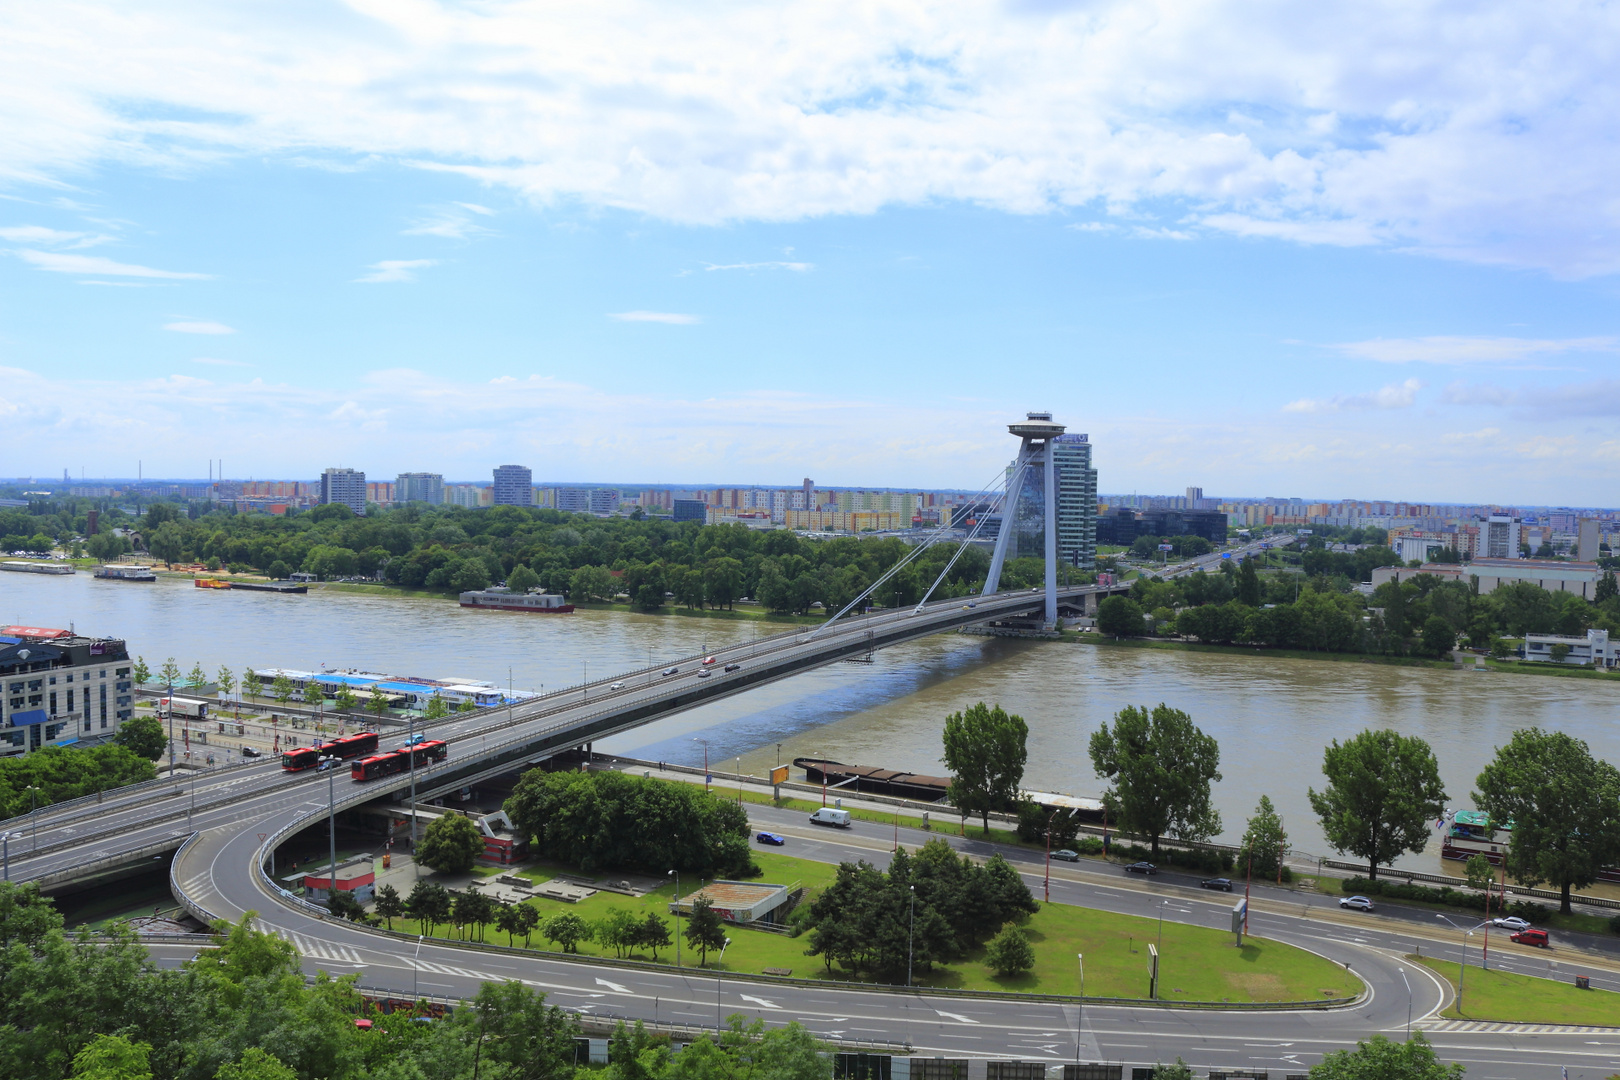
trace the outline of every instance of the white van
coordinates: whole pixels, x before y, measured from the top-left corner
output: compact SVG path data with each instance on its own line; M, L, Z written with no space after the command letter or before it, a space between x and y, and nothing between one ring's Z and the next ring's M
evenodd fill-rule
M815 811L809 818L810 822L815 824L845 828L850 827L852 819L848 810L824 807Z

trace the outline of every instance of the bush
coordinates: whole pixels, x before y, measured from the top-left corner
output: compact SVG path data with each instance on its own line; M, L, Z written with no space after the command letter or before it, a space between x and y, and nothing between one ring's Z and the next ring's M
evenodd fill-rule
M1390 899L1432 903L1484 913L1486 906L1485 893L1443 886L1436 888L1390 879L1371 880L1358 877L1344 879L1341 887L1345 893L1384 897ZM1493 900L1491 908L1494 917L1501 915L1512 915L1534 922L1544 922L1553 912L1552 907L1531 901L1515 900L1503 904L1498 900Z
M1000 977L1020 976L1032 969L1035 961L1035 954L1027 935L1020 927L1011 926L1004 929L989 944L985 961Z
M1162 846L1157 857L1153 856L1150 849L1134 844L1114 842L1111 846L1111 855L1131 861L1148 861L1209 874L1230 873L1236 863L1231 853L1199 849L1186 850Z

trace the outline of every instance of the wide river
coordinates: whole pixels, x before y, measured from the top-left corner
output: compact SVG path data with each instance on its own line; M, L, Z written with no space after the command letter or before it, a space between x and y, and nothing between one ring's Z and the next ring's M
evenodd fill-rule
M819 754L843 761L942 774L940 732L945 715L982 700L1021 714L1031 727L1025 787L1087 795L1101 791L1087 754L1088 736L1124 705L1167 703L1186 712L1220 743L1222 780L1214 790L1228 839L1236 837L1262 792L1277 804L1296 850L1330 855L1305 795L1309 786L1321 787L1322 748L1368 727L1386 726L1427 739L1438 756L1452 806L1468 806L1472 781L1514 729L1528 725L1563 730L1586 740L1601 757L1620 762L1620 687L1591 681L1349 663L1082 646L945 634L880 652L873 663L841 663L680 714L597 745L602 750L686 764L702 764L706 745L716 767L757 772L795 755ZM301 596L196 589L185 579L139 584L0 572L0 623L62 627L123 639L155 670L171 655L185 672L198 661L211 673L224 663L240 675L244 666L351 667L404 675L468 678L538 690L577 684L587 672L597 678L772 632L770 624L596 611L557 616L465 610L447 600L317 591ZM1415 869L1436 869L1438 840L1403 863Z

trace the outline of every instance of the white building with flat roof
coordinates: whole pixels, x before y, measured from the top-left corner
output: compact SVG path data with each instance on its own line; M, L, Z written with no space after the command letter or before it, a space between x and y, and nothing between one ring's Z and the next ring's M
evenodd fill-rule
M1610 643L1608 630L1591 629L1583 636L1528 634L1525 639L1525 659L1529 661L1554 662L1553 652L1554 646L1566 646L1568 651L1560 662L1572 665L1587 665L1595 663L1600 667L1611 668L1615 666L1620 647L1620 642Z
M1527 582L1551 592L1571 592L1592 601L1603 570L1595 563L1551 560L1481 557L1468 564L1426 563L1418 567L1382 567L1372 571L1372 585L1376 587L1391 580L1407 581L1422 573L1475 585L1479 595L1487 595L1503 584Z

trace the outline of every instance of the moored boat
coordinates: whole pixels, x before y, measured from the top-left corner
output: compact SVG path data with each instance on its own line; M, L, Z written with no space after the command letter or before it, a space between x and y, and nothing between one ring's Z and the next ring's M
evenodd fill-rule
M505 586L495 586L487 589L462 592L459 596L460 606L467 607L545 613L570 613L574 611L574 605L567 603L565 597L536 590L525 593L515 593Z
M103 565L96 568L93 575L96 579L141 582L155 582L157 578L155 573L149 567L137 565Z

